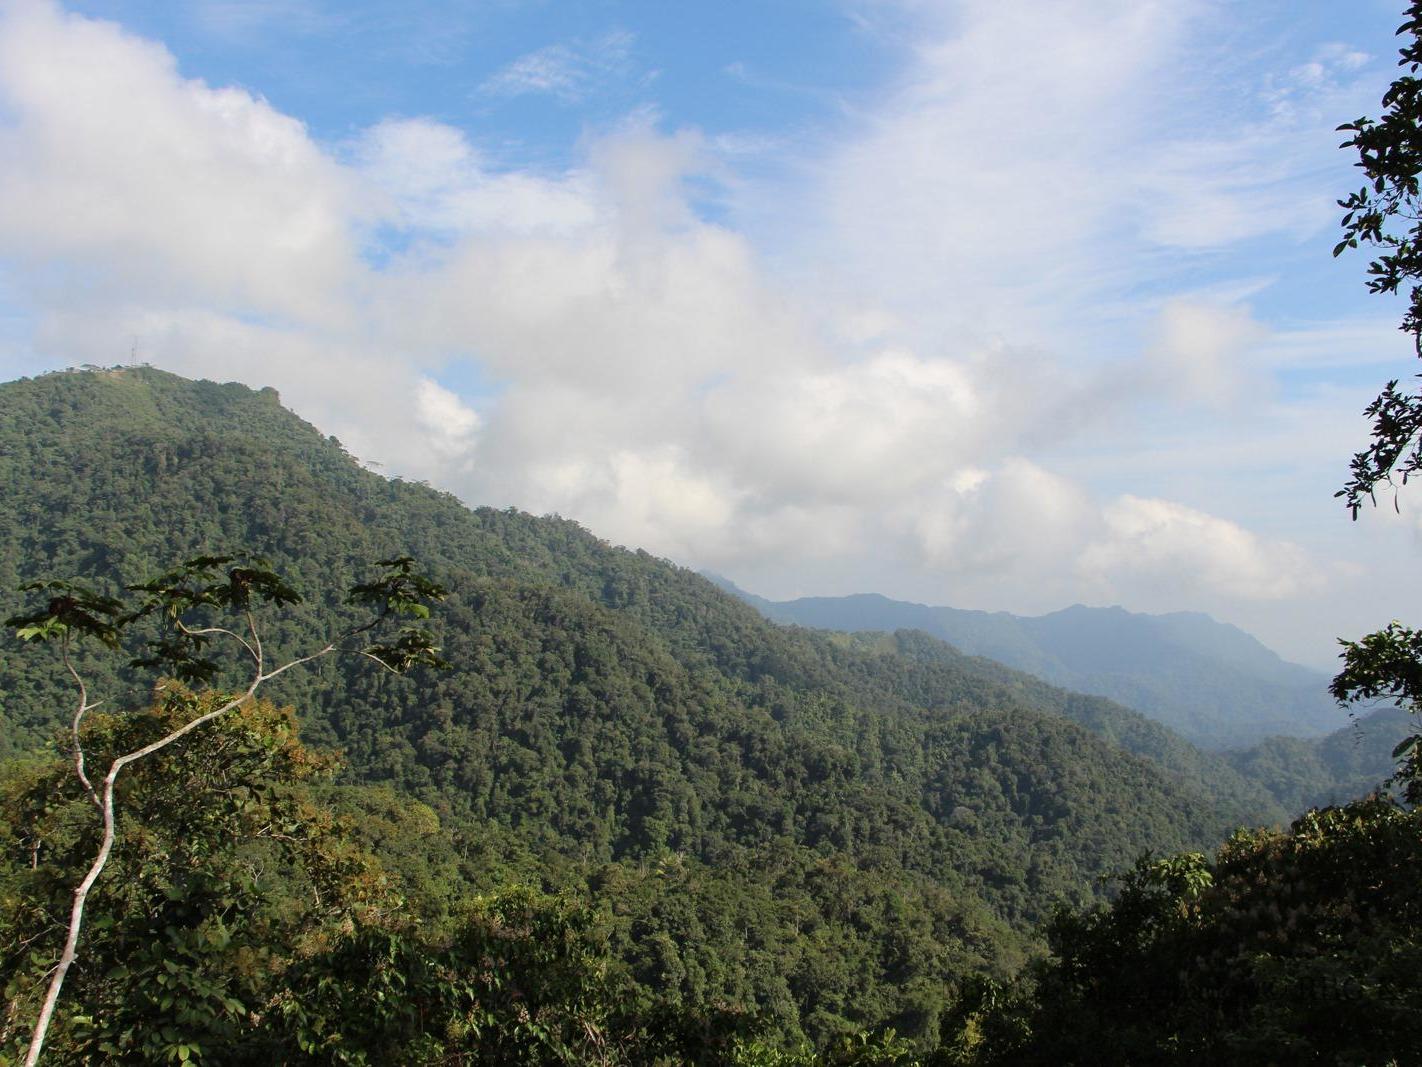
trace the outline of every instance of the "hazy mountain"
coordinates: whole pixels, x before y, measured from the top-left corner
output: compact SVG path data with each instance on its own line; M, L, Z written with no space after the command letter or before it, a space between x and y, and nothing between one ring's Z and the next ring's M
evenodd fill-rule
M1142 712L1204 748L1240 748L1274 735L1317 737L1341 728L1348 721L1327 693L1327 675L1283 660L1246 632L1198 613L1138 614L1120 609L1076 606L1038 617L920 605L868 594L774 602L743 592L725 579L713 579L777 622L850 632L920 629L970 654L985 656L1073 690L1104 696Z

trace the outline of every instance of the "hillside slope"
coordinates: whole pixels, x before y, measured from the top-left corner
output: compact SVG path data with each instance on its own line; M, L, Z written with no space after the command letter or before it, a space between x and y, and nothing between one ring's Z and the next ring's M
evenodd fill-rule
M374 475L281 405L273 391L189 381L148 368L54 375L0 385L0 586L47 574L136 581L176 557L246 545L262 552L312 596L271 631L274 652L301 649L348 611L335 592L360 575L360 562L403 552L417 557L453 590L436 624L454 670L395 683L342 663L291 676L274 695L297 705L310 739L343 749L354 777L386 782L433 805L458 836L471 886L517 877L592 893L604 901L627 967L642 981L694 998L756 1004L814 1038L887 1021L915 1033L931 1027L948 982L968 970L1003 971L1032 946L1027 931L1059 902L1089 900L1101 879L1142 853L1212 844L1239 822L1277 820L1283 813L1233 769L1131 712L962 655L919 634L873 642L775 626L692 572L600 541L569 521L465 507L447 494ZM0 651L0 756L42 744L64 716L65 694L53 662L6 643ZM139 705L139 683L103 663L85 662L100 690Z

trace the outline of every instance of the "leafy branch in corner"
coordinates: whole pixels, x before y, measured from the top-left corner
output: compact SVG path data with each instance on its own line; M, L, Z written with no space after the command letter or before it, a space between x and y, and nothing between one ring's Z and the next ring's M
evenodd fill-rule
M1422 193L1419 189L1419 174L1422 170L1422 81L1415 76L1422 67L1422 0L1414 0L1396 34L1409 36L1398 61L1408 72L1394 81L1382 98L1383 115L1379 121L1364 117L1337 127L1353 135L1339 147L1355 150L1367 184L1341 201L1343 237L1333 248L1334 257L1365 244L1377 252L1368 266L1368 289L1376 294L1395 294L1406 288L1409 303L1399 328L1413 337L1415 351L1422 358ZM1400 389L1398 379L1390 380L1364 413L1373 422L1369 445L1352 457L1349 480L1338 493L1355 520L1365 498L1374 501L1378 484L1400 485L1422 470L1422 393Z
M24 1062L29 1067L38 1062L66 975L76 958L88 894L107 864L116 837L115 785L124 768L157 752L251 699L263 684L293 668L333 654L355 654L399 675L419 666L447 667L430 631L410 624L387 633L396 619L429 619L430 605L446 598L446 588L417 572L412 557L379 560L377 577L349 589L347 602L370 610L369 617L316 649L273 666L263 646L257 614L264 608L281 608L302 602L302 596L260 556L238 554L197 556L148 581L126 587L127 598L106 596L72 580L50 580L28 583L20 591L44 596L44 604L4 621L22 641L55 645L78 694L69 730L74 772L102 822L101 843L85 876L75 888L64 949L52 973ZM211 683L221 672L220 648L235 647L250 665L247 687L149 744L114 758L97 786L87 771L83 739L83 718L100 703L91 701L87 684L73 663L72 650L78 642L94 641L111 650L121 650L127 628L145 620L158 631L144 642L144 652L130 659L130 666L152 670L183 682ZM237 621L218 625L230 615Z
M1415 713L1422 705L1422 633L1395 621L1382 630L1367 635L1358 641L1342 641L1344 668L1332 681L1329 692L1342 704L1365 700L1390 699L1400 707ZM1414 734L1403 739L1393 750L1393 758L1403 760L1391 780L1403 786L1403 797L1410 803L1422 803L1422 734Z
M1383 115L1379 120L1363 117L1337 128L1353 135L1339 147L1356 150L1367 183L1337 204L1344 209L1342 239L1334 246L1333 256L1366 244L1378 253L1368 266L1368 289L1375 294L1396 294L1406 288L1409 303L1399 328L1412 336L1415 353L1422 359L1422 158L1422 42L1422 0L1412 0L1397 34L1405 39L1398 64L1405 69L1382 96ZM1365 498L1376 504L1375 490L1380 483L1397 488L1422 471L1422 393L1402 389L1393 378L1364 412L1373 421L1369 444L1351 458L1349 480L1337 493L1356 520ZM1329 688L1340 704L1387 697L1414 714L1422 710L1422 633L1396 622L1357 641L1341 640L1343 667ZM1409 802L1422 802L1422 734L1414 734L1397 745L1392 757L1403 760L1393 776Z

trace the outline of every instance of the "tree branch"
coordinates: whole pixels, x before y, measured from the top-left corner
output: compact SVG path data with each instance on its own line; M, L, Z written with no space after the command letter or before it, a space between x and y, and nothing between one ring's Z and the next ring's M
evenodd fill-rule
M299 666L325 656L335 650L336 646L333 644L329 644L322 649L309 655L293 660L270 672L260 676L260 682L265 682L277 676L294 667Z
M107 864L116 835L116 818L114 808L114 791L118 776L126 766L162 749L211 721L227 713L252 697L264 679L258 671L247 690L213 710L198 717L154 742L114 759L104 780L100 808L103 819L103 836L93 864L75 891L65 946L51 979L24 1063L26 1067L33 1067L38 1061L66 975L77 954L77 946L89 892Z
M181 620L174 620L176 628L188 636L201 636L218 634L230 637L239 643L254 660L259 659L259 652L252 647L249 643L232 630L220 627L209 627L191 628L182 623Z
M87 697L87 685L74 667L69 656L69 640L67 635L61 640L61 655L64 666L75 681L79 689L79 703L71 723L72 755L77 776L94 806L102 812L102 803L86 772L84 752L80 732L82 721L87 712L101 703L89 704Z
M124 768L158 752L253 698L259 687L287 671L335 652L341 641L374 628L391 613L386 605L373 620L314 652L267 671L260 633L250 606L250 584L258 583L264 600L280 604L297 602L301 598L276 576L266 571L240 573L244 583L238 588L238 571L229 572L230 589L207 590L174 601L178 606L169 616L176 629L187 638L226 635L243 648L254 663L248 688L156 740L113 759L98 791L86 771L82 737L83 717L99 703L89 703L86 683L69 658L69 633L76 627L79 634L100 638L111 647L119 647L119 630L148 611L150 604L130 615L120 615L121 603L101 597L68 583L49 583L42 588L66 590L66 598L53 598L48 609L6 620L24 639L60 637L62 661L79 689L79 703L71 724L75 774L102 818L102 837L92 864L75 890L63 952L49 977L47 990L24 1061L25 1067L36 1067L68 972L75 960L89 893L107 865L116 839L115 788ZM381 562L400 569L397 576L367 588L363 604L392 589L402 594L402 612L428 616L420 601L444 599L444 590L421 576L409 574L410 559ZM188 627L177 616L184 605L222 603L241 608L251 640L223 627ZM167 576L134 589L163 596L175 579ZM426 658L409 662L439 662L426 634L417 650ZM214 560L204 557L186 563L183 570L204 573ZM365 649L359 652L393 673L402 672ZM166 650L160 647L152 662L163 662ZM38 841L31 860L37 863Z

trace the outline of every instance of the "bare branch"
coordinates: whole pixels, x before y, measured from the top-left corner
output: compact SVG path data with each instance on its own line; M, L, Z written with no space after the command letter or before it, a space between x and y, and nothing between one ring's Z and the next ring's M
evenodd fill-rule
M97 809L102 810L102 805L99 797L86 772L84 752L80 732L82 721L86 713L101 702L92 705L88 702L86 684L71 662L69 654L69 640L67 635L61 640L61 657L65 667L76 683L79 689L79 703L72 720L71 729L72 751L76 773L88 796Z
M170 617L177 630L187 638L228 636L245 650L253 662L251 681L244 691L150 743L113 759L100 789L96 790L86 771L82 739L83 717L99 703L89 703L86 684L68 657L68 626L82 624L82 631L118 648L118 629L138 616L126 616L111 624L104 620L119 613L120 603L78 590L84 600L72 596L61 605L69 613L61 618L54 609L8 620L6 624L28 627L34 632L21 631L21 636L46 638L60 632L63 663L79 689L79 704L71 724L75 773L102 818L102 838L93 862L74 892L64 949L52 973L24 1062L25 1067L37 1065L68 970L76 958L88 895L108 863L116 837L115 786L124 768L156 753L253 698L259 687L289 670L336 652L341 642L372 629L390 615L389 600L394 594L402 598L395 612L428 617L421 600L443 598L445 590L419 575L410 575L409 559L382 562L400 568L396 575L366 589L365 603L381 593L387 602L374 619L312 653L293 659L268 672L260 633L249 604L250 584L258 582L264 600L278 604L299 602L300 597L269 571L243 572L245 582L239 591L221 602L241 607L251 640L223 627L188 627L173 612ZM342 649L359 653L394 674L402 672L367 649ZM418 650L427 657L420 662L431 662L436 651L422 632ZM162 593L161 579L134 589ZM204 557L184 565L190 569L209 565L213 560ZM32 864L37 864L38 839L32 854ZM78 587L62 583L62 589L72 592ZM236 571L228 575L236 584Z
M383 669L389 673L397 675L401 673L377 656L364 649L355 649L346 651L352 651L357 655L367 658L379 665Z
M234 631L220 627L204 627L196 628L188 627L179 620L175 619L174 623L177 629L189 636L202 636L219 634L227 636L238 642L254 660L259 659L259 653L244 639Z
M314 653L291 661L261 676L259 681L264 682L276 677L288 670L320 658L335 651L336 647L333 643Z
M247 646L252 653L257 666L258 675L261 671L264 657L264 651L255 620L249 607L244 613L252 639L252 646Z

